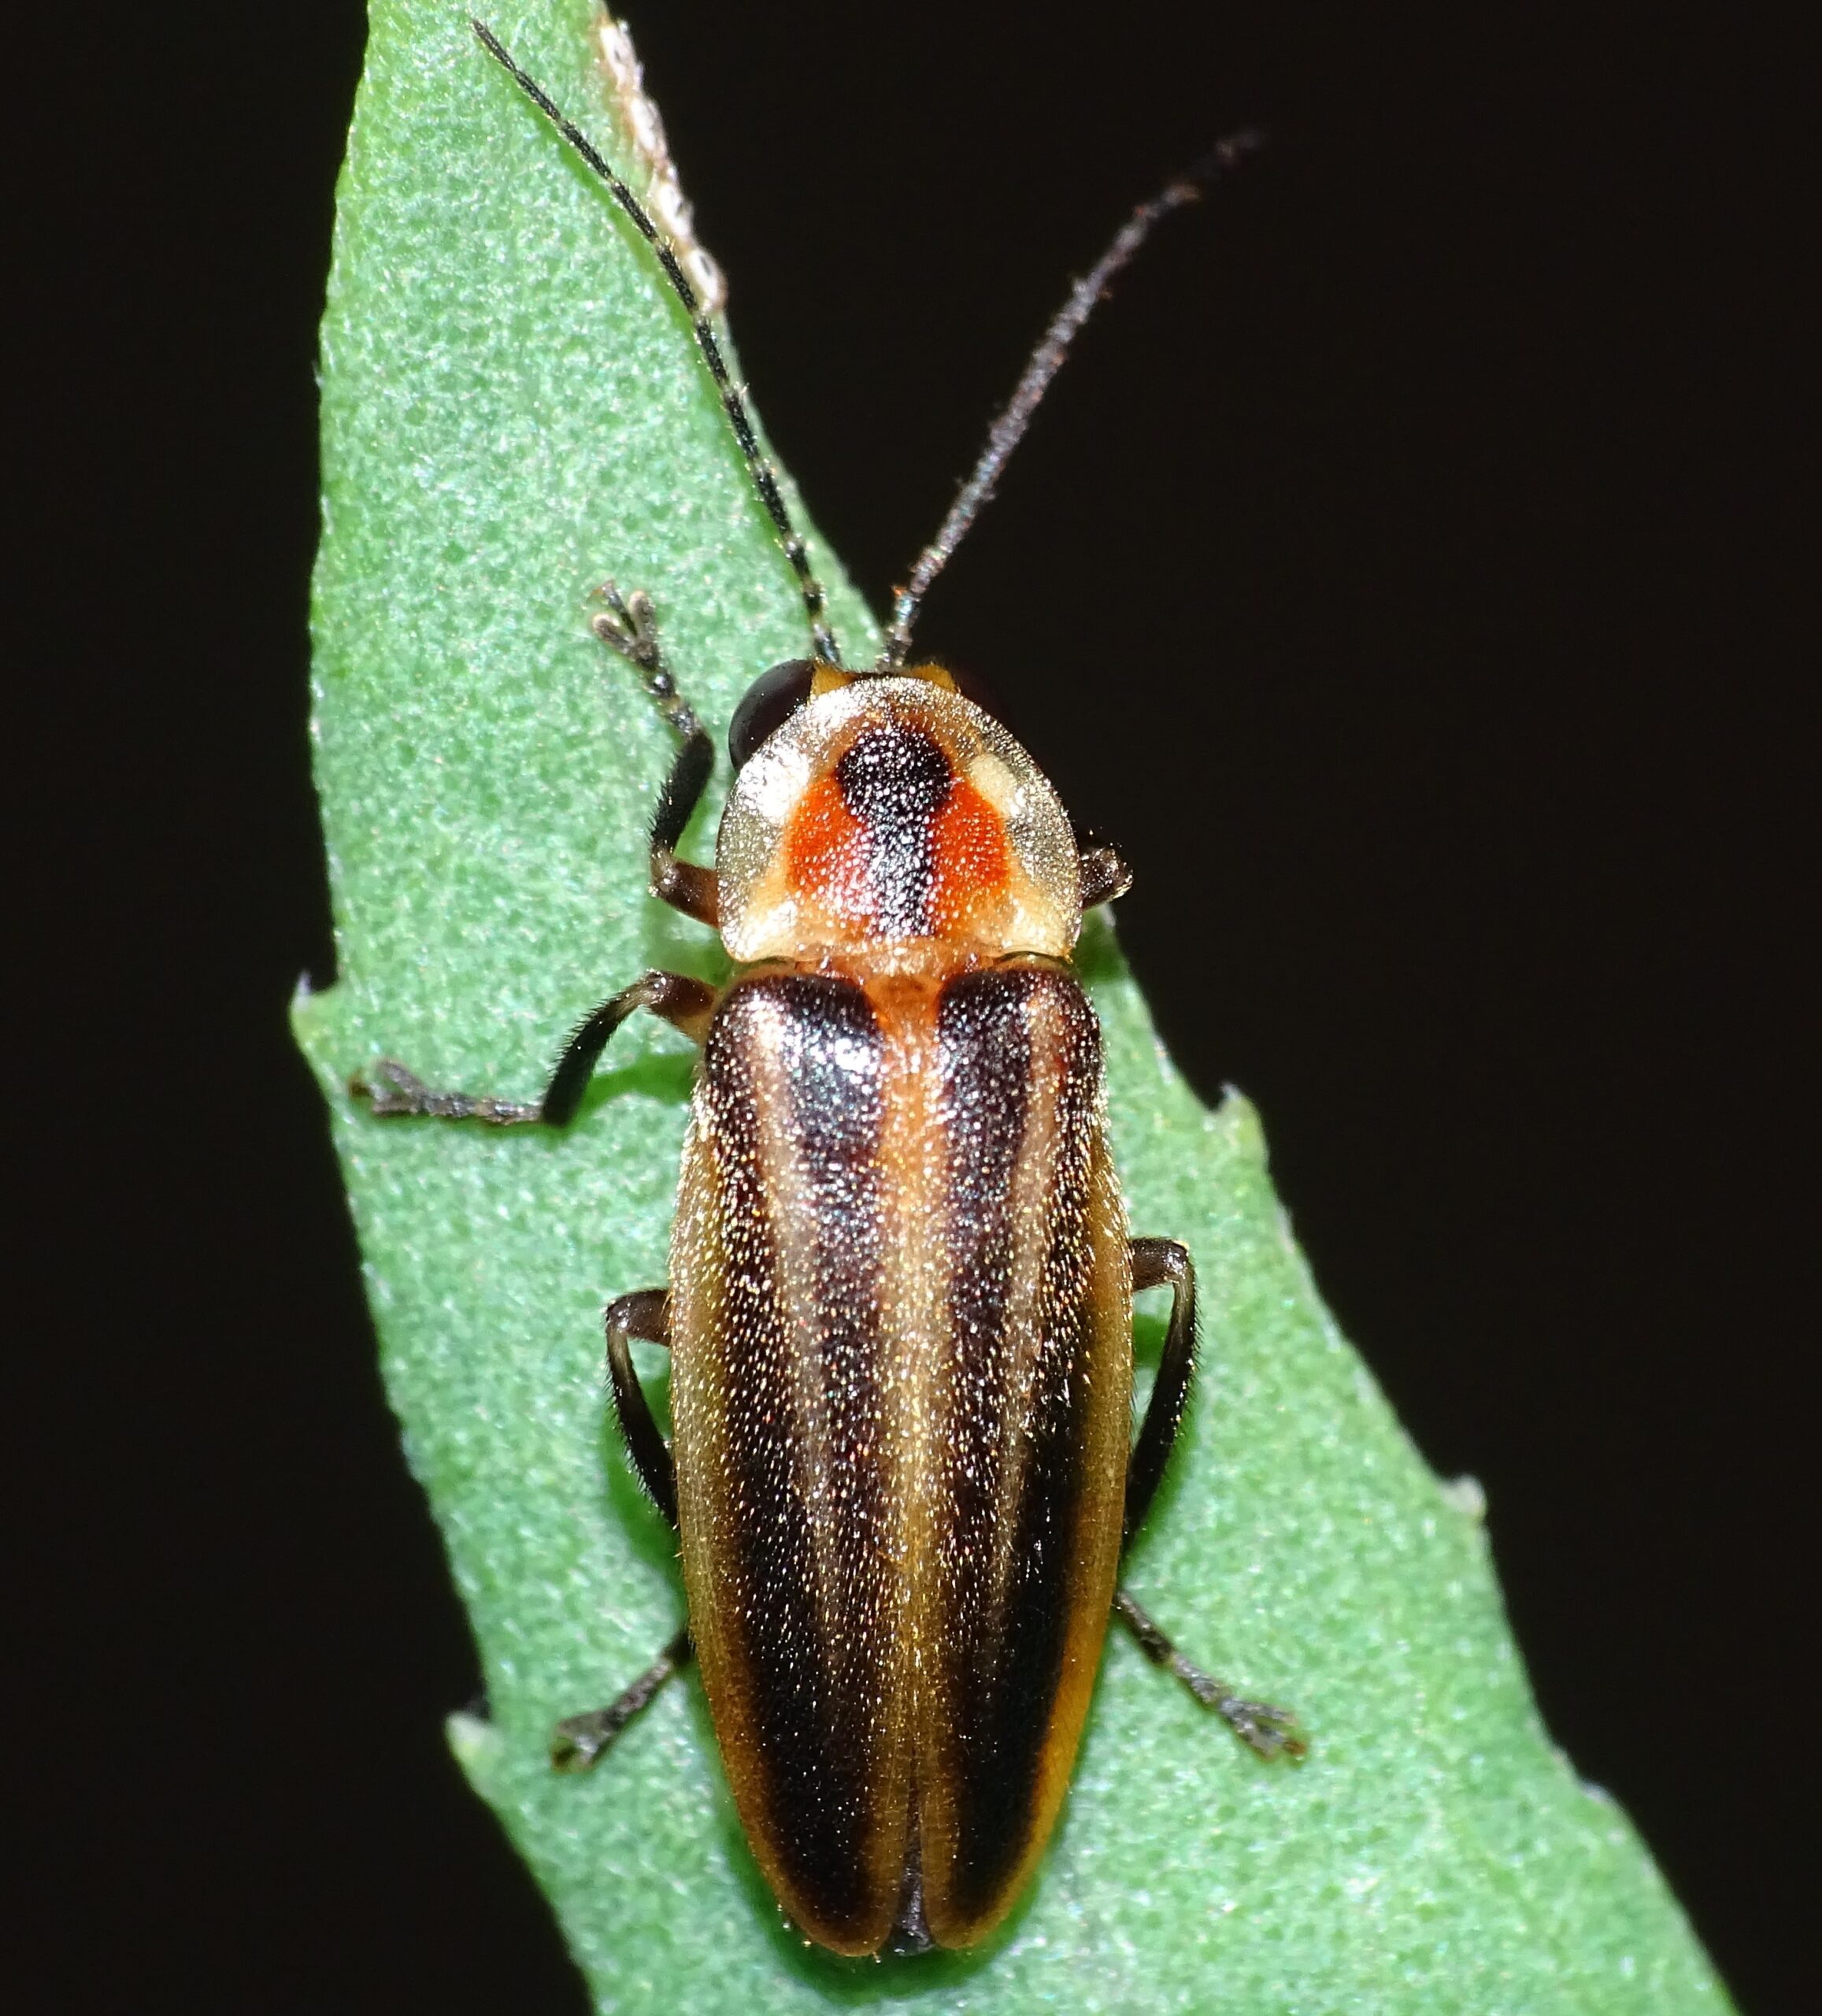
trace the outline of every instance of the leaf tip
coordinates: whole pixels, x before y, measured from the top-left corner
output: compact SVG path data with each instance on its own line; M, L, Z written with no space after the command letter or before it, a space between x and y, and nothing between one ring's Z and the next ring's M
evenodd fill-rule
M469 1711L456 1711L445 1719L445 1736L452 1752L471 1784L483 1793L504 1754L504 1738L493 1723Z

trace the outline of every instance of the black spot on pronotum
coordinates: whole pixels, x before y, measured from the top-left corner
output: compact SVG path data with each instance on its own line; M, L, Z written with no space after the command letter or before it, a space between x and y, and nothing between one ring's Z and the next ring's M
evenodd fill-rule
M866 832L870 844L870 875L879 928L889 935L916 935L929 931L928 902L932 878L934 821L954 788L954 772L948 756L926 731L896 720L865 728L835 766L835 780L849 810Z
M947 799L954 778L949 758L926 731L897 721L866 728L835 768L837 781L848 807L864 825L894 828L925 822Z

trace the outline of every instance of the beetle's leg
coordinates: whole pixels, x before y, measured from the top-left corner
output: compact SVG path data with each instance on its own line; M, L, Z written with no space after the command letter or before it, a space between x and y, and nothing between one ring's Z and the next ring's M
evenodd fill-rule
M1168 1285L1172 1289L1172 1305L1162 1353L1142 1425L1129 1462L1125 1496L1124 1536L1128 1544L1141 1525L1160 1481L1179 1429L1194 1366L1197 1347L1196 1292L1194 1266L1187 1248L1175 1240L1143 1238L1128 1242L1133 1291Z
M672 1454L657 1427L631 1356L630 1342L637 1340L669 1347L668 1292L654 1288L620 1297L605 1313L607 1359L617 1417L631 1461L648 1494L674 1530L678 1523L675 1473Z
M1179 1427L1195 1362L1197 1344L1196 1295L1194 1265L1186 1247L1173 1240L1145 1239L1128 1243L1133 1290L1170 1285L1174 1294L1164 1347L1143 1422L1129 1463L1126 1495L1125 1540L1129 1544L1152 1501ZM1225 1683L1190 1663L1131 1595L1123 1589L1117 1592L1113 1607L1147 1658L1171 1672L1204 1707L1214 1710L1259 1755L1302 1757L1308 1747L1291 1711L1240 1698Z
M1199 1670L1178 1652L1171 1640L1125 1590L1117 1591L1113 1609L1149 1659L1172 1673L1202 1705L1217 1713L1257 1755L1269 1758L1282 1755L1299 1759L1307 1753L1307 1740L1298 1728L1294 1711L1241 1698L1224 1681Z
M713 743L665 665L651 598L640 591L624 598L611 581L598 591L607 606L591 620L594 635L635 665L668 724L680 738L680 747L654 811L650 832L650 887L654 895L693 918L712 927L718 925L718 884L715 870L679 859L675 850L713 773Z
M693 1644L687 1625L667 1644L651 1666L607 1707L562 1720L555 1727L550 1744L550 1761L554 1770L574 1773L590 1769L631 1720L649 1705L666 1681L693 1657Z
M513 1102L487 1095L433 1089L394 1059L380 1059L371 1069L372 1080L357 1076L349 1081L350 1092L367 1100L379 1117L428 1117L453 1120L477 1119L497 1126L544 1124L562 1128L574 1118L594 1069L613 1032L641 1007L665 1018L699 1043L704 1039L717 998L716 990L699 980L661 971L651 971L595 1010L572 1034L542 1097L533 1102Z
M717 999L717 990L701 980L654 969L604 1003L580 1025L566 1044L540 1102L543 1120L560 1128L574 1117L595 1066L611 1036L631 1014L643 1007L668 1021L698 1043L704 1040Z
M1079 848L1079 858L1082 908L1085 910L1114 900L1125 894L1132 887L1133 873L1116 849L1098 844Z
M632 1362L629 1345L635 1340L668 1346L668 1292L654 1288L621 1296L609 1306L605 1317L608 1362L617 1415L631 1459L643 1484L674 1529L677 1523L675 1477L671 1452L660 1434ZM554 1769L574 1773L588 1769L632 1718L645 1707L678 1667L692 1657L693 1646L687 1625L668 1644L653 1665L607 1707L563 1720L554 1732L550 1756Z

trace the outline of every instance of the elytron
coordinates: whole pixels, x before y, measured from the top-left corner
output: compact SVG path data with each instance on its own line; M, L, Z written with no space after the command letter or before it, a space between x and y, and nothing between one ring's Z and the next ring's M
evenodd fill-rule
M662 1017L701 1046L665 1286L622 1295L605 1314L607 1369L631 1462L680 1537L687 1622L613 1705L558 1725L552 1761L567 1770L593 1764L680 1665L698 1664L729 1784L754 1853L783 1909L809 1938L845 1955L976 1944L1006 1914L1042 1853L1070 1778L1110 1614L1261 1755L1303 1751L1290 1714L1243 1699L1190 1664L1117 1583L1123 1549L1146 1516L1180 1421L1197 1350L1195 1275L1187 1248L1168 1238L1130 1238L1105 1131L1100 1028L1070 962L1085 910L1123 894L1131 876L1112 849L1079 845L1054 791L1010 734L909 646L920 602L978 511L1095 299L1154 228L1247 144L1243 135L1135 213L1051 324L948 518L899 592L877 663L845 666L817 582L700 296L672 243L592 144L478 23L480 40L608 190L645 239L684 307L753 480L801 588L811 654L758 676L729 727L731 783L710 869L677 851L714 767L713 745L666 664L650 598L606 586L594 632L638 670L679 743L651 826L653 893L720 935L735 969L725 987L654 970L613 995L577 1027L535 1102L434 1090L391 1059L354 1085L378 1115L567 1127L613 1032L638 1009ZM1136 1438L1131 1431L1132 1295L1156 1286L1173 1298L1161 1362ZM672 1438L661 1436L631 1359L634 1340L669 1347Z

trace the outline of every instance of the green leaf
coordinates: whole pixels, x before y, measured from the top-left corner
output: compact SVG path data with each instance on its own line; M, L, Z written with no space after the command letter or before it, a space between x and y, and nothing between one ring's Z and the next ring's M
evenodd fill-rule
M354 1203L389 1390L480 1640L494 1719L452 1718L454 1754L531 1864L603 2010L782 2011L920 2000L951 2010L1650 2012L1724 2009L1725 1997L1624 1816L1549 1744L1505 1625L1473 1492L1431 1477L1322 1307L1272 1194L1251 1108L1202 1109L1164 1057L1105 928L1091 932L1083 961L1108 1031L1113 1122L1135 1228L1189 1241L1205 1283L1208 1365L1169 1481L1128 1580L1191 1653L1250 1691L1295 1703L1315 1742L1302 1770L1262 1766L1115 1635L1065 1821L1029 1896L983 1951L878 1964L834 1961L784 1925L741 1841L694 1681L672 1686L590 1778L557 1777L544 1761L552 1723L613 1695L672 1632L682 1610L672 1548L613 1443L603 1399L600 1308L615 1293L661 1281L691 1065L683 1040L644 1017L628 1027L568 1136L374 1121L346 1093L349 1074L392 1054L435 1081L533 1096L563 1033L595 1002L651 964L717 972L719 954L644 894L643 827L671 747L636 680L589 636L587 592L606 575L650 593L691 697L720 725L755 672L803 648L791 576L752 497L682 317L646 247L476 44L460 6L378 0L340 202L324 352L325 535L317 580L316 752L339 934L339 982L298 1006L298 1036L320 1077ZM583 0L502 0L492 22L520 58L614 150ZM854 654L876 633L826 549L813 542Z

